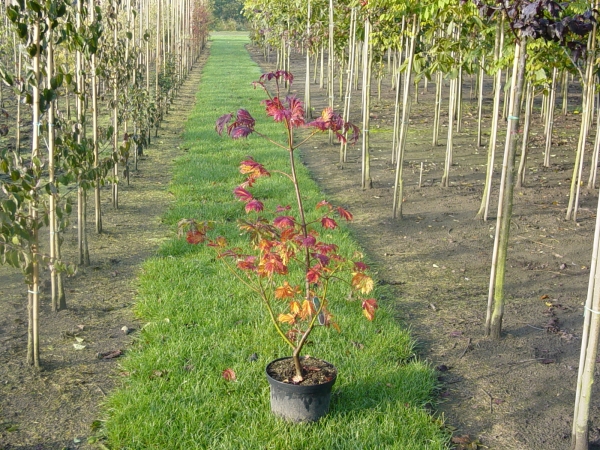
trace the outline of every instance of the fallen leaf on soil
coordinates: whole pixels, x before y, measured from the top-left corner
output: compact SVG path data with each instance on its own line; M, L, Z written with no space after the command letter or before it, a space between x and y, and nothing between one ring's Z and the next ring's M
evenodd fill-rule
M462 436L456 436L452 437L452 443L456 444L456 450L478 450L480 443L478 439L472 440L467 434Z
M551 364L555 362L555 360L554 359L546 358L545 358L539 361L541 362L539 363L544 364Z
M352 341L352 343L355 347L359 349L363 349L364 348L364 344L361 343L356 341Z
M493 401L494 404L499 405L505 402L505 400L497 398L494 398Z
M445 372L449 370L449 367L443 364L436 366L436 370L437 370L441 372Z
M167 371L154 370L152 374L151 378L159 378L164 376L166 372Z
M449 333L449 336L452 337L459 337L463 335L462 331L453 331Z
M236 379L236 375L234 371L232 369L228 368L229 369L224 370L222 374L223 378L228 381L235 381Z
M464 435L460 436L453 436L452 439L452 443L461 445L465 445L470 443L471 441L470 437L467 435Z
M77 350L81 350L86 348L86 346L81 344L75 343L74 342L73 347Z
M565 331L562 330L558 333L561 338L567 340L565 341L570 341L575 337L573 334L565 332Z
M111 359L116 358L122 355L122 350L119 349L105 352L101 352L97 354L97 358L100 359Z
M540 298L543 300L550 298L549 295L544 294L544 296L543 294Z
M558 318L554 317L546 324L544 328L549 332L558 333L560 330L559 322Z

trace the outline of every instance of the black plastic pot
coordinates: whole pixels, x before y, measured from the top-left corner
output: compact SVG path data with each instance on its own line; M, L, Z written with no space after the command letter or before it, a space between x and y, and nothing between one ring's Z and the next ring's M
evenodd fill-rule
M267 379L270 385L271 410L276 415L291 422L313 422L318 420L328 412L330 403L332 387L336 380L337 374L329 381L323 384L308 386L297 385L281 382L272 378L269 374L269 367L275 362L292 358L281 358L271 362L266 369Z

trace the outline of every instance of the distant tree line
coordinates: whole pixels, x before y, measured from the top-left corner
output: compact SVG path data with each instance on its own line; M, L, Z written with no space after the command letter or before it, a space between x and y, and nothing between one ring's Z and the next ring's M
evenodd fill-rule
M212 11L214 19L212 26L213 30L246 30L246 20L242 13L244 2L243 0L212 0Z

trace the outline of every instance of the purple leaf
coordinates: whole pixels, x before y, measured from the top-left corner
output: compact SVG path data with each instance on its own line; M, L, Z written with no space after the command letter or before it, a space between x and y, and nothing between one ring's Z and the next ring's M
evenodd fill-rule
M218 120L217 118L215 129L219 135L222 135L222 133L226 125L228 124L232 117L231 113L221 116Z

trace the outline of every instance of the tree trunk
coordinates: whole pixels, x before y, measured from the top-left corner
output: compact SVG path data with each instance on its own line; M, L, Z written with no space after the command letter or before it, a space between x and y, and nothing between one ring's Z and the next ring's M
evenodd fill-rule
M483 102L483 88L485 59L485 54L480 61L480 66L478 74L478 114L477 137L477 147L482 147L482 124Z
M404 79L403 103L401 119L399 124L400 128L399 132L397 156L396 161L396 169L393 204L393 218L402 217L403 189L403 182L402 173L405 150L405 146L410 110L410 101L409 101L411 81L412 70L414 58L415 45L417 30L417 16L413 15L412 21L411 38L407 56L408 62Z
M370 163L369 140L370 105L370 87L372 67L372 54L370 40L371 25L368 19L365 22L365 29L363 57L363 82L362 91L363 117L362 155L362 180L361 184L363 189L372 188L372 181L370 175Z
M522 92L525 75L525 67L527 52L527 38L519 38L515 45L513 72L511 83L508 122L503 168L500 185L499 202L491 272L486 321L486 334L494 339L499 339L501 335L505 301L504 292L504 282L511 218L512 214L516 151L518 142L519 118Z
M487 220L490 203L493 174L494 169L495 153L498 127L502 80L502 71L498 68L495 78L494 87L494 95L492 121L490 135L490 139L488 147L488 155L486 177L480 208L476 216L477 219ZM497 30L495 45L494 58L496 63L501 59L502 53L504 36L503 27L503 18Z
M308 47L306 50L306 61L305 84L304 100L305 112L305 118L309 121L312 117L311 105L310 84L310 50ZM310 39L311 35L311 0L308 0L307 9L307 39Z
M356 48L356 35L357 13L357 9L353 7L351 11L350 26L349 51L348 54L348 72L346 84L346 92L344 102L343 118L345 122L349 121L351 105L352 83L354 68L354 61L356 53L355 46ZM342 142L340 146L340 164L343 165L347 160L347 142Z
M552 78L550 91L548 101L546 115L546 124L545 131L546 137L544 159L544 167L550 167L550 155L552 139L553 126L556 83L558 69L554 67Z
M594 90L594 63L596 26L590 35L591 44L589 48L585 79L583 82L584 86L583 107L581 118L582 121L580 130L579 139L571 181L569 200L566 216L566 220L577 220L577 214L579 195L580 190L579 185L583 168L583 164L585 148L589 128Z
M37 368L40 366L39 351L39 273L40 269L39 265L38 244L39 240L37 223L39 219L37 195L34 190L34 197L30 204L30 213L32 225L31 252L31 277L28 291L30 322L30 330L28 342L28 363ZM39 145L40 137L40 128L39 124L40 120L40 68L41 50L40 39L40 19L39 17L34 21L32 41L36 51L32 58L32 67L33 77L32 96L33 100L32 109L32 151L31 155L32 159L40 159L40 153Z
M521 157L517 175L516 186L517 188L521 188L524 184L525 180L528 151L528 142L534 96L534 88L532 84L528 82L527 88L525 106L525 116L524 120L522 144Z

